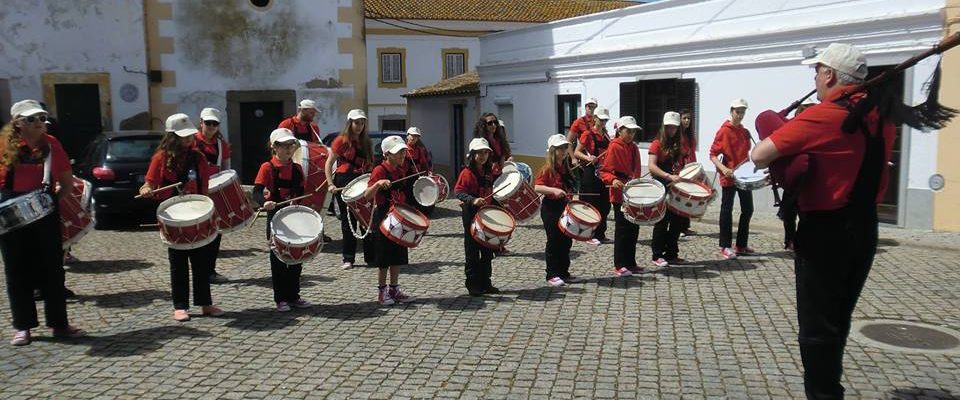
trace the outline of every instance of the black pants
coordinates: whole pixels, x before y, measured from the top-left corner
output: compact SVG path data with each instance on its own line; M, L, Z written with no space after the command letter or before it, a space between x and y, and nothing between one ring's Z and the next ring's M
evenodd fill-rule
M788 245L794 242L795 238L797 223L798 211L795 199L791 193L784 191L783 197L778 212L778 216L782 221L784 229L784 246Z
M681 232L685 232L689 230L691 225L691 221L690 218L683 218L681 222L679 224L680 230Z
M271 277L275 302L292 302L297 301L300 297L300 286L302 270L302 264L297 264L289 265L280 260L272 250L270 253ZM271 222L274 216L279 209L275 209L267 213L266 233L267 239L271 240Z
M636 257L636 248L639 231L639 226L630 222L625 218L621 208L621 204L613 204L615 219L614 250L614 264L616 268L623 267L633 267L637 266Z
M740 200L740 215L737 234L736 247L748 247L749 224L752 217L753 209L753 200L751 191L737 189L734 185L729 187L722 187L721 202L721 207L719 221L720 230L719 241L720 248L727 248L731 247L732 239L732 218L734 195L738 196Z
M601 180L595 174L596 167L591 165L583 168L581 184L581 192L591 194L582 197L581 199L595 207L600 213L601 220L594 233L594 238L600 240L606 238L607 224L607 219L612 205L609 201L608 190ZM599 195L593 195L593 193L599 193Z
M546 280L556 277L566 279L570 277L569 269L570 265L570 250L572 246L572 239L562 233L558 226L558 222L566 204L565 199L557 200L544 198L541 205L540 214L546 234L545 258L546 266Z
M813 399L841 399L844 391L841 383L843 352L850 327L852 314L871 267L876 250L878 234L876 209L874 205L865 210L845 209L836 211L801 213L795 244L797 254L795 261L800 350L804 369L804 381L807 397Z
M675 259L679 257L679 252L678 243L679 237L685 226L689 226L689 219L678 215L669 210L667 210L663 219L656 223L653 230L651 243L652 257L654 261L660 258L667 260Z
M211 244L208 249L208 265L210 265L210 275L217 274L216 269L216 262L218 257L221 244L222 234L217 234L216 238Z
M64 288L65 273L63 267L63 252L61 246L59 213L55 209L51 214L26 226L0 236L0 250L4 264L8 296L13 319L13 327L17 330L26 330L39 326L36 304L33 298L33 289L38 286L44 294L44 312L47 326L54 328L64 328L68 326L68 320Z
M372 261L367 263L382 269L386 269L392 266L399 266L409 264L408 249L398 244L382 233L379 228L390 209L390 203L375 207L371 220L371 225L375 227L366 240L369 240L377 248Z
M493 286L491 285L493 250L482 246L470 235L470 227L478 209L472 205L464 204L463 207L462 219L464 230L465 270L465 287L472 292L481 292Z
M168 248L168 258L171 270L172 297L174 308L180 310L185 310L189 308L189 296L190 276L192 271L192 284L194 299L193 304L199 306L212 305L212 299L209 278L211 268L209 255L213 242L209 244L192 250L181 250Z
M343 201L341 196L342 191L334 195L340 214L339 218L343 241L342 252L342 258L344 262L356 263L356 258L357 238L353 236L347 214L350 213L349 209ZM338 173L334 175L334 183L337 187L341 188L348 184L360 174L342 174ZM369 240L364 240L362 245L363 247L364 259L368 264L372 263L374 259L373 250ZM354 229L358 229L359 225L354 217L350 215Z

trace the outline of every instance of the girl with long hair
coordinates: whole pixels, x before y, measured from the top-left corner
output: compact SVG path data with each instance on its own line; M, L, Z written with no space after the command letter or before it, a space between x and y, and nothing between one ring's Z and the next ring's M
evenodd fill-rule
M572 194L574 179L571 171L572 166L570 160L569 143L563 134L556 134L548 138L547 145L546 162L537 174L535 182L535 191L544 196L540 211L541 217L547 240L545 249L546 275L547 283L552 286L561 286L578 280L569 273L570 261L570 249L572 245L572 239L561 232L559 227L558 222L568 202L568 194Z
M684 165L684 154L680 130L681 122L681 117L680 113L670 111L664 114L663 123L657 137L651 144L648 151L649 155L648 167L653 177L665 185L675 182L681 179L678 175ZM676 264L685 262L679 256L678 242L681 231L689 223L689 219L676 214L668 208L663 219L655 224L651 243L652 261L655 266L661 268L668 267L671 263Z
M609 114L606 108L598 107L592 113L593 129L583 130L577 139L574 156L582 162L581 173L581 191L587 193L599 193L605 190L604 184L599 177L599 166L601 158L607 150L611 141L606 126L609 119ZM611 242L606 236L607 224L607 219L611 206L609 199L605 196L586 196L585 201L597 209L601 215L601 221L594 232L594 238L587 242L594 245Z
M371 142L368 132L367 118L364 111L359 109L353 109L348 114L345 126L331 144L331 156L326 159L325 170L326 176L333 178L328 180L328 189L333 194L340 212L340 225L343 239L342 256L343 261L342 268L349 269L353 267L356 257L357 238L353 236L348 215L349 211L339 192L353 180L363 174L371 171L373 167L373 155ZM369 264L373 261L372 247L366 239L363 243L364 260ZM357 221L353 221L354 230L358 225ZM376 229L376 227L367 227L367 229ZM335 170L334 163L338 163Z
M461 170L454 188L455 196L463 202L462 209L462 219L464 231L465 271L465 284L470 296L480 296L499 293L499 289L493 286L491 282L493 251L478 244L470 234L470 227L476 214L480 208L488 204L493 191L494 173L494 166L491 156L492 150L486 139L480 138L473 138L468 146L469 152L466 166Z

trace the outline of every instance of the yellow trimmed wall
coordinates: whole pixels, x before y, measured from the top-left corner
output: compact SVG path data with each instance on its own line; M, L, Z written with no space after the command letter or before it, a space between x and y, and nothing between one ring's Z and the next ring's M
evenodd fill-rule
M937 172L945 177L945 185L943 190L934 194L934 229L940 231L949 231L960 232L960 157L956 157L960 149L960 118L956 118L949 126L939 131L937 150L938 154L937 163ZM942 65L942 79L940 93L940 100L942 104L954 108L960 108L960 48L955 48L943 54ZM948 35L960 31L960 0L947 0L945 28Z
M176 71L162 69L161 55L172 54L174 50L174 39L170 37L162 37L159 33L159 23L163 20L172 20L173 16L172 5L158 0L144 0L144 26L146 34L147 64L149 70L159 70L162 74L162 81L158 83L149 82L149 105L151 125L152 129L163 130L164 118L177 112L177 104L162 103L162 88L176 87Z
M341 23L350 23L352 31L351 38L338 38L338 53L352 55L352 68L339 70L339 80L344 86L353 88L353 96L351 100L341 102L339 107L342 115L346 115L349 110L357 108L367 109L367 97L366 54L364 10L363 0L352 0L351 7L338 7L337 21Z

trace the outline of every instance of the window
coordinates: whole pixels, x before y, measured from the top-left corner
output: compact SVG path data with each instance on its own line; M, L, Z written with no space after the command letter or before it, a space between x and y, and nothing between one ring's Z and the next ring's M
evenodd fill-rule
M443 79L451 78L462 74L467 71L468 49L451 48L449 49L442 49Z
M406 124L406 119L383 119L381 122L381 131L404 131L407 129Z
M697 91L695 81L691 79L664 79L633 82L625 82L620 84L620 116L630 115L635 117L643 129L636 141L650 143L656 136L662 123L663 114L668 111L679 111L684 108L694 110L694 116L698 115L696 108Z
M578 117L578 112L580 108L581 100L581 96L578 94L574 94L570 95L557 95L557 132L565 134L569 131L572 124Z
M406 86L405 49L399 48L384 48L377 50L378 56L379 68L378 72L379 78L379 87L386 88L402 88Z

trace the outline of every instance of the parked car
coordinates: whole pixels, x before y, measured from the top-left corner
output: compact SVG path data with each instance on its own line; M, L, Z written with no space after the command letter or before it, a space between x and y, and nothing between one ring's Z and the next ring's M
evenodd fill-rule
M407 133L403 131L397 131L387 130L385 131L369 131L368 134L371 140L374 154L374 164L379 164L382 159L383 159L382 150L379 143L385 138L389 136L396 135L405 138ZM322 140L323 144L329 147L339 132L333 132L325 135Z
M160 141L163 133L156 131L121 131L117 132L105 132L97 136L88 146L82 159L74 163L74 174L89 181L92 185L91 197L96 219L96 227L101 228L113 222L147 219L154 218L158 201L151 199L134 199L144 180L151 158Z

